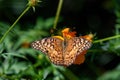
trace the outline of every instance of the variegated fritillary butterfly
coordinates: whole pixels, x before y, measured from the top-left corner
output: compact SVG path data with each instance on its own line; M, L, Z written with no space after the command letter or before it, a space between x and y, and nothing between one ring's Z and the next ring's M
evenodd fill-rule
M48 55L48 56L52 63L56 64L57 65L69 66L70 65L75 61L77 55L81 54L82 52L90 48L91 46L91 41L88 40L82 37L71 37L73 38L63 40L56 37L51 37L47 38L44 38L44 39L33 42L32 45L33 48L41 51L47 55Z

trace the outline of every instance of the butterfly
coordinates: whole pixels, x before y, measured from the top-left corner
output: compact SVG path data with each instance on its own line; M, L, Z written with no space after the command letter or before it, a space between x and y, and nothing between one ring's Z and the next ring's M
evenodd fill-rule
M69 66L74 63L75 60L77 56L81 54L83 52L89 49L90 48L92 43L91 42L91 41L83 37L73 37L69 39L62 39L55 37L47 37L49 38L44 38L40 40L38 40L32 43L32 47L37 50L39 50L48 56L50 60L53 64L64 66Z

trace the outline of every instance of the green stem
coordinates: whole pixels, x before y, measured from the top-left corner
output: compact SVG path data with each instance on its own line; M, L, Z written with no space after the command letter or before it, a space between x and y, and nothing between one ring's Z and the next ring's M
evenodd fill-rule
M113 36L102 39L97 40L93 41L93 43L97 43L109 40L113 39L118 38L120 37L120 35L115 35L117 36Z
M56 14L53 26L53 29L56 29L58 21L60 14L63 2L63 0L59 0L59 2Z
M21 14L17 19L10 27L5 33L0 40L0 43L2 43L2 42L5 38L7 35L12 29L21 18L29 9L31 6L28 6Z

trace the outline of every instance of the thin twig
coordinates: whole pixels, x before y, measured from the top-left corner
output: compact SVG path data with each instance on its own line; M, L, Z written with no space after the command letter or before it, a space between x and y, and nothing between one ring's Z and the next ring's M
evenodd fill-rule
M59 2L56 14L53 26L53 29L56 29L58 21L60 14L63 2L63 0L59 0Z
M2 42L8 34L16 24L27 11L29 10L30 6L28 6L21 14L10 27L5 33L0 40L0 43L2 43Z
M101 39L93 41L93 43L97 43L109 40L117 38L120 38L120 35L117 35L113 36Z

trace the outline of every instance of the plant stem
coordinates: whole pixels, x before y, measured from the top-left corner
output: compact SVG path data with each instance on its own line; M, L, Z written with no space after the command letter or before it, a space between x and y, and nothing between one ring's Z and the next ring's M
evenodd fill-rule
M60 14L63 2L63 0L59 0L59 2L56 14L53 26L53 29L56 29L58 21Z
M28 6L21 14L17 19L16 21L15 19L15 21L5 33L0 40L0 43L2 43L2 42L7 35L12 29L21 18L30 8L30 6Z
M113 39L118 38L120 37L120 35L115 35L117 36L113 36L101 39L93 41L93 43L97 43L109 40Z

